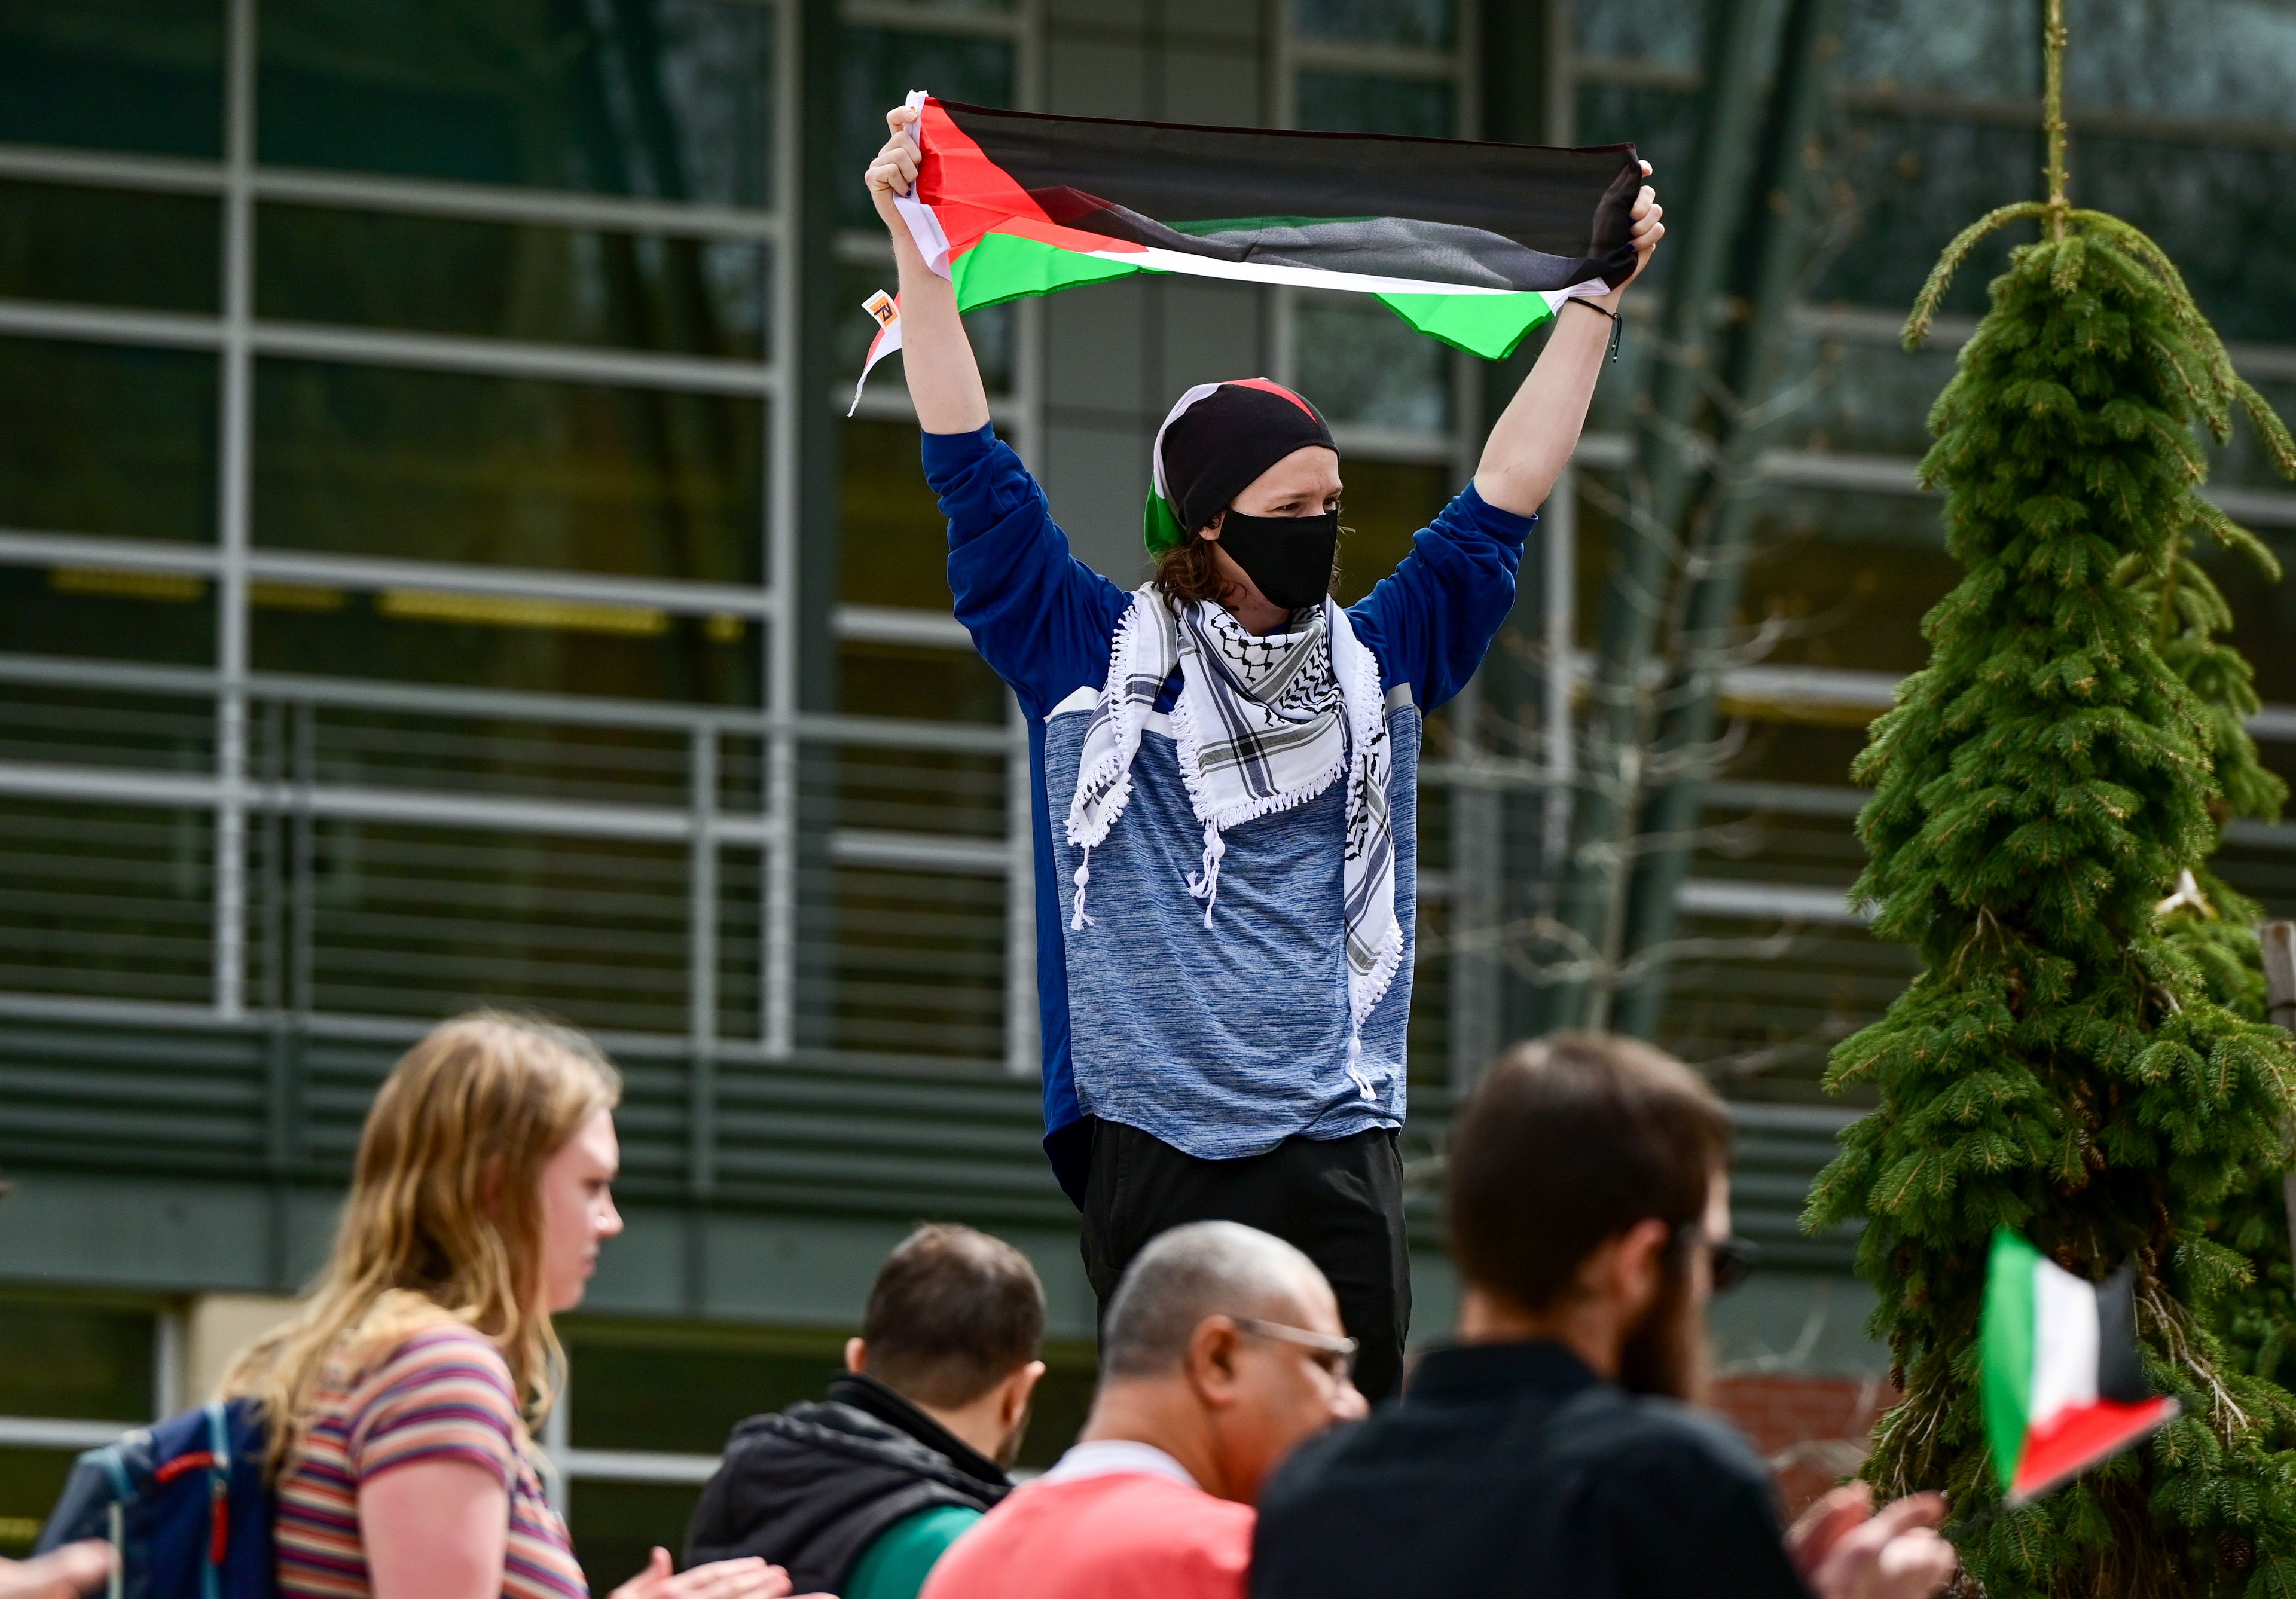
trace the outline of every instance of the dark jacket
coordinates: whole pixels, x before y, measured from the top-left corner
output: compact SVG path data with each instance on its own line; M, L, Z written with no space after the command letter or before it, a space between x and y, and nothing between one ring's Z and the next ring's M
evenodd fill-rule
M1260 1496L1250 1583L1253 1599L1807 1599L1808 1591L1787 1558L1767 1469L1742 1438L1718 1419L1667 1400L1633 1395L1601 1380L1560 1343L1536 1341L1439 1349L1428 1353L1399 1401L1302 1446L1277 1472Z
M687 1565L752 1554L788 1569L796 1593L840 1592L862 1554L879 1535L916 1511L959 1505L986 1511L1009 1493L1012 1481L997 1465L949 1433L897 1392L865 1375L846 1374L832 1381L825 1401L803 1403L737 1423L718 1471L706 1485L691 1522L684 1553Z

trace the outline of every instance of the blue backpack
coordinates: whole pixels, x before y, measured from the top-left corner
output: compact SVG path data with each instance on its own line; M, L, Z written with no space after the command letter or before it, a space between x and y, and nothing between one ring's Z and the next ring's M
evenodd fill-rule
M266 1431L256 1401L241 1398L211 1403L81 1454L40 1537L38 1553L82 1538L102 1538L119 1553L119 1568L108 1592L112 1599L276 1599L273 1496L265 1480Z

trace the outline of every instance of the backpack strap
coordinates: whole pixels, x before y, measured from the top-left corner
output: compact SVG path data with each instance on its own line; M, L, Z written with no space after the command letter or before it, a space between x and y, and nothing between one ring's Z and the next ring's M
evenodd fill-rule
M228 1550L228 1495L232 1467L229 1425L223 1401L212 1400L205 1406L211 1458L209 1468L211 1528L206 1558L201 1568L201 1599L220 1599L220 1571Z

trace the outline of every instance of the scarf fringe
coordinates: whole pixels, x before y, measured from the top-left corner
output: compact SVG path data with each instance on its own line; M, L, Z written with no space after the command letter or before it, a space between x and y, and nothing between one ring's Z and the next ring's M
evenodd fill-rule
M1111 644L1110 675L1101 689L1100 702L1118 728L1117 744L1087 771L1079 773L1076 793L1086 794L1104 783L1108 791L1094 816L1081 820L1073 803L1066 823L1067 840L1087 851L1104 840L1111 827L1126 808L1132 793L1131 768L1147 718L1115 688L1128 676L1136 648L1141 608L1136 603L1119 619Z
M1385 707L1375 662L1342 617L1332 628L1334 672L1351 668L1352 691L1343 679L1343 698L1354 735L1349 763L1349 783L1367 783L1373 742L1385 734ZM1359 1029L1391 986L1405 949L1400 914L1391 917L1369 972L1357 974L1350 959L1351 1068L1360 1047ZM1342 627L1346 628L1344 644L1339 642Z

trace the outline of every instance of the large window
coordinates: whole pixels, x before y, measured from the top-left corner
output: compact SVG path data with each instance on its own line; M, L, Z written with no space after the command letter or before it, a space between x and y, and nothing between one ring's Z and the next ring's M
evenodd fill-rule
M792 741L759 732L793 709L791 416L783 384L792 310L783 258L793 149L792 8L780 0L661 0L602 12L504 0L347 9L328 0L214 0L184 7L109 1L0 10L0 787L12 820L0 863L0 989L46 1004L129 999L200 1006L225 1019L267 1012L419 1017L485 999L544 1004L593 1026L784 1050L791 1029Z

